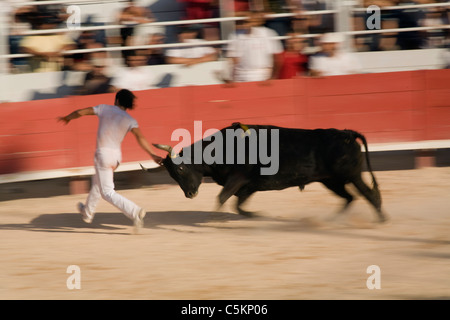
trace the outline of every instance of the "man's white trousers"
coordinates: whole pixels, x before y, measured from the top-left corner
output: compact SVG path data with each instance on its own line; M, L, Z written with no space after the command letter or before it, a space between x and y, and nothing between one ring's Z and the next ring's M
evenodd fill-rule
M98 201L102 198L120 210L130 219L134 220L141 208L131 201L116 192L113 178L114 176L114 172L121 160L121 150L108 149L104 148L102 149L98 149L95 154L95 174L92 178L92 185L85 205L85 209L88 216L93 217L96 211Z

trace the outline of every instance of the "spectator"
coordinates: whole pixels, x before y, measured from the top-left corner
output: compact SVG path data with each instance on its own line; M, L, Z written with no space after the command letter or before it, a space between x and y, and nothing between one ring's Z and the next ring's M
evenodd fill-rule
M230 42L227 49L227 57L232 59L232 70L231 81L241 82L254 81L263 81L276 78L279 67L279 55L283 50L281 41L273 38L278 36L274 30L262 26L264 19L263 13L251 12L247 20L239 20L237 24L237 32L230 37Z
M310 33L320 33L333 32L334 28L334 14L330 14L312 15L307 15L305 18L306 20L304 24L306 29L305 32ZM332 1L322 0L302 0L301 3L302 9L306 11L317 11L335 9L333 5Z
M312 57L310 61L310 75L318 77L325 76L345 75L349 74L360 73L360 67L356 58L350 53L340 52L338 47L342 40L341 35L336 33L330 33L323 35L321 42L322 52Z
M36 10L34 6L22 5L22 3L28 2L25 0L6 0L2 6L0 10L6 14L6 21L8 24L8 28L11 34L19 34L23 31L28 31L31 27L31 17L36 14Z
M56 3L52 4L40 5L36 6L36 10L41 13L46 14L51 16L57 24L59 26L60 24L63 28L64 27L66 26L65 22L66 22L69 16L69 14L67 13L65 5ZM40 1L46 1L44 0L37 0Z
M106 53L99 51L97 52L81 53L73 54L71 58L74 60L72 64L73 70L80 71L84 71L88 72L93 69L93 65L91 64L91 60L96 59L106 58ZM89 49L100 48L104 47L102 43L96 41L95 33L91 31L83 31L80 35L76 41L77 49Z
M166 64L166 59L165 55L164 50L163 48L155 48L151 49L148 49L147 52L148 59L147 61L147 65L153 65ZM150 36L150 40L148 44L153 45L164 44L165 38L164 34L160 33L155 33L151 35Z
M233 2L234 6L233 10L236 12L245 12L250 10L250 3L248 3L252 0L234 0Z
M235 13L244 12L248 12L250 9L250 3L248 3L252 0L231 0L233 1L226 2L226 11L235 12Z
M425 18L425 14L423 10L415 8L417 9L411 9L397 10L398 24L398 28L407 28L420 27L419 22ZM407 32L400 32L397 37L397 44L401 50L420 49L424 43L424 37L420 31L409 31ZM416 1L400 0L398 5L411 5L418 4Z
M127 67L122 70L119 70L115 76L112 81L113 90L117 91L124 88L128 88L133 91L151 89L155 88L154 85L154 79L152 79L143 67L147 64L147 56L143 52L137 51L133 51L126 54Z
M204 62L215 61L217 58L217 53L216 49L210 46L206 45L202 46L196 45L197 46L185 47L181 47L167 50L166 53L167 63L172 64L184 64L185 66L189 66ZM206 43L206 41L198 38L199 32L199 28L195 26L183 27L179 33L178 38L180 43L186 43L197 44Z
M217 6L217 0L178 0L178 2L185 3L185 7L186 15L185 19L191 20L196 19L206 19L213 18L214 14L214 11Z
M217 17L218 13L218 0L177 0L180 2L185 3L185 13L186 11L185 19L189 20L200 19L209 19ZM219 23L205 23L203 30L203 38L208 41L220 39L219 32Z
M84 82L84 84L80 91L80 94L85 95L106 93L113 92L113 88L111 85L111 78L106 75L105 70L106 65L104 59L95 59L92 61L93 69L87 73Z
M421 26L430 27L443 26L447 24L447 18L448 20L447 13L445 7L437 7L435 8L430 8L426 11L424 19L421 22ZM447 33L447 29L432 29L425 32L426 36L426 46L424 47L431 48L440 48L445 46L445 38Z
M65 34L61 33L55 34L47 34L27 36L20 42L21 50L25 53L29 53L33 55L29 60L30 68L32 72L36 72L59 71L63 69L65 64L63 53L67 50L74 49L76 44ZM41 14L36 24L40 30L53 29L57 27L58 21L51 16Z
M35 14L35 8L32 6L22 6L22 3L26 2L26 0L6 0L0 7L0 14L6 18L6 29L9 33L8 39L9 45L9 54L16 54L20 53L20 43L23 38L22 33L31 30L31 22L29 18L31 15ZM27 58L15 58L10 60L10 66L13 72L23 72L27 70Z
M265 25L269 28L274 30L281 36L285 36L289 32L296 29L297 20L300 16L296 15L302 10L301 1L297 0L264 0L264 11L268 12L272 14L292 13L296 14L294 17L282 17L272 18L268 19Z
M306 73L308 61L308 57L301 53L304 48L304 40L298 37L297 33L288 33L287 36L289 37L286 41L286 47L281 56L281 64L278 79L287 79L302 75Z
M155 21L152 13L149 9L139 6L135 4L136 0L128 0L127 5L119 14L119 23L128 26L121 29L120 30L121 37L123 46L133 45L135 41L134 40L135 27L140 24L147 23Z
M360 51L364 51L366 48L371 51L378 51L397 50L397 40L398 32L387 32L383 33L374 33L356 36L357 43L357 47L360 47ZM398 21L397 10L389 9L387 7L393 7L397 5L398 0L363 0L363 7L366 8L372 5L375 5L381 8L380 17L381 29L395 29L399 27ZM365 12L358 17L363 20L359 22L360 26L358 29L363 30L368 28L366 21L373 14Z
M293 6L297 6L300 2L305 0L231 0L227 5L227 10L230 10L234 12L239 13L251 11L260 12L265 11L276 12L280 12L279 10L291 9Z

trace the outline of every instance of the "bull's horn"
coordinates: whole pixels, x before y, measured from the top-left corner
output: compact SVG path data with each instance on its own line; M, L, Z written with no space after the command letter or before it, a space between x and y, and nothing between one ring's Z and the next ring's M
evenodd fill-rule
M146 172L149 170L143 166L143 165L139 163L141 168L143 168L141 169Z
M166 151L169 153L169 157L173 159L177 157L177 154L176 154L172 152L173 150L171 146L167 145L157 144L152 144L157 148Z
M172 147L168 145L158 144L153 144L153 146L157 148L168 152L168 153L172 153Z

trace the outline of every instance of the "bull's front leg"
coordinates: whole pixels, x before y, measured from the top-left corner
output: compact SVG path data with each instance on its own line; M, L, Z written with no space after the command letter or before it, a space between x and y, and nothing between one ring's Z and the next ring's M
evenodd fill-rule
M224 203L240 189L244 186L249 182L249 179L245 178L243 175L239 174L234 174L236 175L231 175L227 180L222 190L218 196L218 209L220 209Z

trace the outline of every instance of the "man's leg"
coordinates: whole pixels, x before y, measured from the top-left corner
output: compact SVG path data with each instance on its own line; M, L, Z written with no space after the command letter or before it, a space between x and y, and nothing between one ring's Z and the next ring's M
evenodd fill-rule
M99 190L102 198L120 210L129 218L134 221L139 213L141 208L131 201L114 191L114 183L113 178L114 172L112 167L107 168L96 166L96 176L98 177L99 185Z
M101 197L100 189L99 185L99 181L97 171L92 178L92 185L87 199L85 205L83 205L82 209L80 205L79 204L80 213L84 216L82 217L86 216L86 219L84 218L86 222L92 221L94 217L96 210L97 204ZM84 213L83 215L83 211L84 209Z

